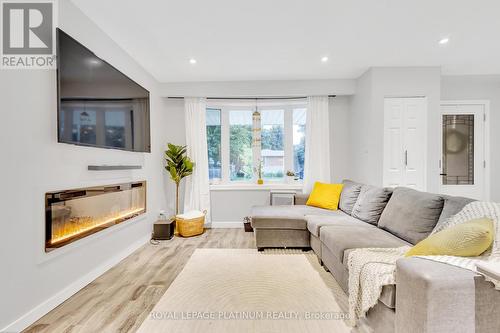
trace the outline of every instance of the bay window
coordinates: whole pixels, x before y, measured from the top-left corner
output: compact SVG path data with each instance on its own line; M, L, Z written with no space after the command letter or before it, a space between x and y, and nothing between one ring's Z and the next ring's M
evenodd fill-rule
M221 109L207 109L206 114L206 121L207 141L208 153L209 175L209 179L221 179L222 172L221 155Z
M277 110L264 110L260 112L261 116L261 148L260 157L262 164L262 178L265 180L274 180L279 181L284 179L285 168L284 163L285 152L284 151L284 110L275 109Z
M230 159L229 163L230 179L232 181L242 181L251 180L253 175L252 168L253 170L252 143L252 111L240 110L229 110L229 130L230 134L229 141Z
M306 120L306 108L294 108L293 111L293 161L294 169L298 178L303 179L304 173L305 144Z
M207 139L209 175L211 184L231 184L256 182L260 165L265 183L284 183L287 171L293 171L299 180L303 179L304 157L305 153L306 109L304 100L280 101L259 101L257 107L254 101L236 100L230 101L209 102L207 110Z

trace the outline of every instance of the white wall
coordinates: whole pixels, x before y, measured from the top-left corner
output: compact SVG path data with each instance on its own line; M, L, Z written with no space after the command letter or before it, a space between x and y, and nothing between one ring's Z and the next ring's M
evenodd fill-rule
M351 177L350 154L351 149L350 140L350 131L349 126L352 96L338 96L334 98L330 98L330 103L329 107L330 111L330 133L331 174L331 181L336 183Z
M428 144L427 148L428 152L427 169L427 191L438 191L438 178L433 176L439 174L438 162L439 158L439 146L434 143L439 139L440 131L439 125L440 85L441 76L439 67L398 67L388 68L376 67L371 69L358 79L357 90L352 103L352 115L350 123L352 145L351 164L354 171L353 178L359 181L381 186L383 182L383 135L384 113L384 97L403 97L426 96L428 104L427 123Z
M379 157L372 152L377 148L372 148L371 137L378 135L376 129L372 127L373 119L375 114L372 110L372 70L370 69L361 76L357 81L356 95L352 96L349 123L349 136L350 148L349 163L351 170L351 178L356 181L370 184L374 184L374 179L379 179L375 169L371 168L370 166L379 162Z
M219 227L225 225L222 223L232 223L243 222L243 218L249 215L251 211L251 207L255 205L269 205L269 190L225 190L223 191L211 191L212 223L216 224Z
M298 80L254 81L189 82L167 83L161 84L161 94L166 97L185 96L226 97L268 97L291 96L334 95L350 95L355 92L356 84L356 80L350 79L334 79L330 80Z
M0 72L0 92L2 128L0 140L2 159L0 165L2 178L0 234L2 238L0 245L0 330L19 331L65 299L148 240L152 222L157 215L159 209L165 206L162 153L166 135L161 125L167 123L164 99L159 97L157 82L85 16L69 1L59 1L59 26L151 92L152 154L145 154L76 146L57 143L56 128L56 80L55 71L41 70L5 70ZM147 214L116 226L48 254L44 253L44 194L48 191L104 184L109 184L147 179L148 193ZM143 169L132 171L92 172L86 170L89 164L141 164Z
M490 173L491 201L500 202L500 156L499 152L500 132L498 130L500 127L500 75L469 75L465 76L443 76L441 82L441 94L442 100L490 100L490 115L489 119L490 125L490 156L489 161Z
M165 135L165 140L162 149L167 150L167 143L170 143L178 145L185 145L186 141L185 132L184 101L183 99L175 99L161 98L165 104L165 113L167 117L163 123L159 125L161 130ZM172 198L172 200L168 200L166 209L168 215L175 215L175 185L173 181L171 181L166 171L163 169L164 188L165 188L168 198ZM181 184L180 193L180 209L182 212L184 192L184 184L185 180L183 180Z

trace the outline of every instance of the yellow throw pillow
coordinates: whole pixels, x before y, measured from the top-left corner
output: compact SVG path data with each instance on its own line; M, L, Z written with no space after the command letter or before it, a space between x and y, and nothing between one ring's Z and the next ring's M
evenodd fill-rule
M431 235L414 246L405 254L406 257L418 255L444 255L468 257L479 256L491 246L494 236L494 222L488 218L475 219L453 226Z
M324 183L316 182L310 195L305 205L312 206L332 210L337 210L341 192L344 184L328 184Z

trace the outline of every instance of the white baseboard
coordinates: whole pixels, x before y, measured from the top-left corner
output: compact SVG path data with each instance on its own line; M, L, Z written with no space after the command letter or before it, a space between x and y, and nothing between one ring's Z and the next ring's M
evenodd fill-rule
M84 276L42 303L37 306L13 322L2 329L0 329L0 332L20 332L62 303L77 292L125 258L149 241L151 235L147 235L138 240L124 250L109 259L100 266L96 268Z
M243 222L235 221L237 222L225 221L212 221L210 225L207 225L207 228L243 228Z

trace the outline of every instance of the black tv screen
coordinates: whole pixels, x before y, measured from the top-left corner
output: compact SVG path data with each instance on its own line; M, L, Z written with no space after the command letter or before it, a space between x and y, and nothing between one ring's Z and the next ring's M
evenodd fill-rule
M150 152L150 109L149 92L102 59L64 32L58 28L57 33L57 53L58 101L58 141L63 143L126 150L138 152Z

